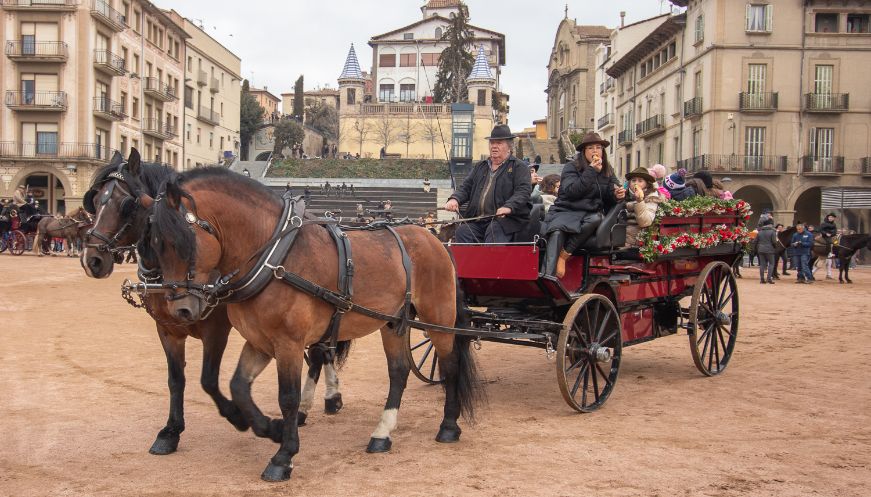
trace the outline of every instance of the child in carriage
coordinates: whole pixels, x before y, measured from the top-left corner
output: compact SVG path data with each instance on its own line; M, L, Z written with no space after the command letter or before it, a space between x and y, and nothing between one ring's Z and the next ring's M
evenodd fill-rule
M637 247L638 234L641 229L649 227L655 219L657 207L664 199L660 194L656 185L655 179L646 168L640 167L625 175L629 185L628 191L630 199L626 204L627 217L626 240L626 247Z

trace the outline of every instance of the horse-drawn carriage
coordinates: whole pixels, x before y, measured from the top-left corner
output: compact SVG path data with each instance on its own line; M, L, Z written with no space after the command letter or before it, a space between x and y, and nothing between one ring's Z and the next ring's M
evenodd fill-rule
M3 217L10 217L10 219L3 221L0 227L0 254L8 249L10 254L18 256L31 249L37 232L37 227L41 218L48 215L40 212L38 208L30 204L24 204L18 210L18 214L20 223L17 229L12 229L11 214L11 207L8 214ZM47 247L42 247L43 253L47 253Z
M504 244L449 244L472 323L466 332L484 341L540 347L556 357L556 379L565 401L576 410L586 412L600 408L611 393L618 375L623 347L686 330L694 363L705 376L723 372L732 356L738 329L739 308L738 291L730 266L741 256L746 235L744 224L750 206L742 202L728 202L706 199L689 206L674 202L662 206L655 225L642 236L643 247L624 249L625 225L620 221L621 205L614 208L598 226L596 235L568 262L565 276L561 279L540 273L542 248L537 237L526 243ZM426 332L417 330L409 333L408 350L414 374L427 383L437 383L436 360ZM529 232L537 233L537 206Z

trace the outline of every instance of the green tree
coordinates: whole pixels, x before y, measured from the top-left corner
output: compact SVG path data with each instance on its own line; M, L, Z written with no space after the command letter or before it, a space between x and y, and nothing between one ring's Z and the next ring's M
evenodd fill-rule
M294 85L294 94L293 117L301 121L304 116L304 75L300 75Z
M262 121L265 113L265 110L249 92L249 82L244 80L242 86L240 104L240 152L242 160L248 160L248 151L249 145Z
M449 103L464 102L468 97L468 89L466 83L466 78L470 73L474 63L474 58L471 52L474 34L469 26L468 7L461 1L458 13L450 21L449 25L442 35L441 41L447 41L450 45L444 49L440 56L439 65L434 92L434 98L436 102Z
M305 137L305 132L302 126L298 122L291 120L282 120L275 126L274 133L274 147L273 154L276 156L281 155L284 148L291 148L295 145L302 144Z
M336 140L338 137L339 119L337 110L332 106L324 104L319 104L314 106L308 115L307 124L318 131L326 138L330 140Z

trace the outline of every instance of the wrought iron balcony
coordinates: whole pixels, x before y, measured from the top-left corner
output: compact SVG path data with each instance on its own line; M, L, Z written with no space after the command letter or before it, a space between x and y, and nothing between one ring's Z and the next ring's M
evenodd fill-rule
M772 112L778 109L778 92L758 93L745 93L743 92L739 94L739 107L741 111L748 112Z
M93 101L94 105L94 114L107 119L119 121L127 117L123 103L116 102L108 98L102 97L94 97Z
M107 50L94 50L94 67L110 75L124 75L126 72L126 62L122 57Z
M606 77L606 79L601 83L600 84L600 93L604 93L608 91L614 87L615 83L615 82L614 78L610 77Z
M173 139L173 138L177 137L177 131L173 125L154 118L148 118L143 120L142 129L144 134L163 140Z
M614 125L613 118L613 113L607 113L598 119L597 124L597 129L605 129L610 127Z
M7 10L23 10L46 11L75 11L77 7L77 0L2 0L2 7Z
M55 112L67 110L67 96L65 92L60 92L54 91L50 92L26 91L6 91L6 106L13 110L28 111L50 111Z
M702 97L696 97L684 102L684 117L694 117L702 115L702 110L703 102Z
M104 0L92 0L91 9L91 15L96 19L102 22L113 30L119 32L124 31L127 27L125 16L113 8Z
M209 89L211 93L218 93L220 90L219 82L217 78L213 77L211 78L210 79L210 87Z
M207 123L214 125L220 125L220 117L218 113L206 107L200 107L197 116L198 119Z
M208 76L206 71L202 70L198 70L197 77L197 85L200 86L206 86L208 83Z
M175 90L169 85L161 81L154 77L146 77L144 83L144 90L145 94L153 97L159 100L166 102L178 99L175 93Z
M67 60L68 56L68 46L65 42L53 41L11 40L6 42L5 53L10 60L21 62L63 62Z
M665 128L664 123L664 117L661 115L656 115L645 120L637 124L636 125L635 133L637 138L642 138L664 132Z
M40 143L0 142L0 157L36 160L48 160L55 161L59 159L75 161L79 160L88 161L108 162L114 153L114 149L91 143L60 143L51 141Z
M824 175L836 175L844 173L844 156L823 157L811 156L805 156L801 158L801 169L803 174Z
M864 157L860 159L861 173L864 175L871 175L871 157Z
M713 173L730 174L776 175L788 172L788 156L772 156L768 155L758 156L723 154L704 154L677 162L679 167L691 172L706 170Z
M849 94L809 93L805 95L805 110L809 112L832 112L837 113L849 110Z
M634 132L630 129L619 132L618 137L618 145L631 145L634 140Z

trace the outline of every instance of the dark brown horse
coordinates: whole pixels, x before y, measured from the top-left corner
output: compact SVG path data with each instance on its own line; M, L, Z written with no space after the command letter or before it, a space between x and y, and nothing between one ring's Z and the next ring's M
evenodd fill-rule
M282 210L282 202L269 189L252 180L220 168L204 168L184 173L168 183L155 205L151 241L167 283L182 287L170 290L169 310L180 320L194 323L206 313L211 305L206 295L189 289L214 282L217 275L245 274L252 266L251 257L269 241ZM237 388L248 387L273 356L277 361L279 400L284 422L281 446L260 476L267 482L290 479L293 457L299 450L297 415L301 400L301 372L305 347L320 343L337 308L319 298L273 279L263 290L250 299L228 304L230 322L248 341L238 366L243 375L233 379L233 398L248 416L251 408L235 396ZM462 314L458 305L457 278L449 253L428 231L415 225L395 228L411 260L410 288L406 288L406 275L398 242L388 230L360 230L345 232L353 251L353 303L382 313L395 314L404 308L406 292L410 292L413 311L423 322L452 327ZM390 389L381 419L371 436L367 452L389 451L391 431L396 427L398 410L409 372L402 329L354 310L345 313L338 331L338 340L352 340L380 329L388 364ZM479 384L468 340L431 329L429 335L435 347L446 394L443 419L436 439L440 442L457 442L461 431L456 421L462 412L471 415ZM280 270L303 278L314 284L337 293L339 268L337 247L327 230L318 224L306 224L299 229L294 243ZM148 205L153 199L142 196L143 204Z
M37 225L37 229L33 245L33 252L42 257L43 254L39 247L52 238L63 238L65 242L67 250L67 256L72 257L77 254L77 242L81 229L91 223L91 218L84 208L80 207L71 215L60 218L50 217L45 217L41 219Z
M832 251L839 264L839 283L846 283L851 284L852 282L849 278L849 270L851 261L856 252L864 248L871 250L871 235L867 234L851 234L841 236L837 244L832 247ZM825 260L828 255L828 246L821 240L821 235L816 235L812 254L813 258L810 264L812 268L820 257Z

